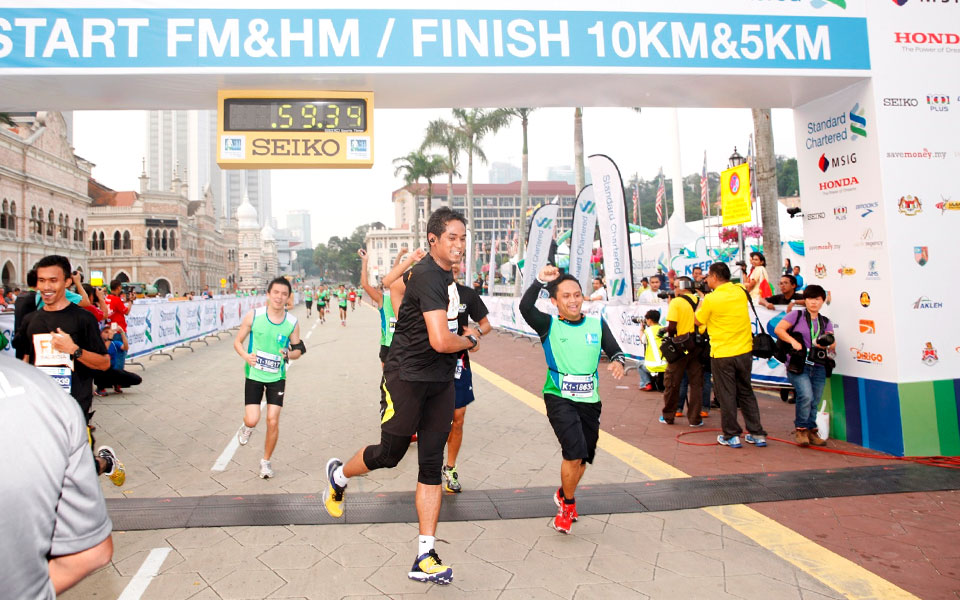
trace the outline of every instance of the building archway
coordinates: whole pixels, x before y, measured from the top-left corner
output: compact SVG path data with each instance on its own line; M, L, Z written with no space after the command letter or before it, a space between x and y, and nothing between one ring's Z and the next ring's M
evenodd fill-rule
M0 272L0 282L4 285L9 285L13 284L16 280L16 271L14 266L11 261L7 261Z
M171 292L171 287L170 283L167 279L163 278L159 278L153 283L156 288L159 296L163 297L164 296Z
M129 276L122 270L114 275L113 279L122 283L128 283L130 280Z

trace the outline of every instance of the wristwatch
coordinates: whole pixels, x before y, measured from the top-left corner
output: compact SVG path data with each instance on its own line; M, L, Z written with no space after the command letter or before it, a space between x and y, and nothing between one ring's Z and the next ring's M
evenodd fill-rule
M474 335L470 334L467 335L463 337L465 337L472 342L473 345L472 345L470 349L476 348L478 344L478 340Z
M81 356L83 351L82 348L78 347L71 355L71 357L75 360L79 360Z

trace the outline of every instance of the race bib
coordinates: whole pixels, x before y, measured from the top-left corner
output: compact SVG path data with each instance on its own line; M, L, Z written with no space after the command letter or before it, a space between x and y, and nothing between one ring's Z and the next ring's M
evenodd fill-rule
M67 394L71 394L72 376L71 368L59 366L38 366L37 368L52 378Z
M282 364L283 357L257 350L256 355L256 364L254 368L269 373L278 373Z
M464 366L462 358L458 358L457 361L455 373L455 379L460 379L461 377Z
M575 375L563 374L561 382L561 392L575 398L592 398L594 391L594 381L592 375Z
M73 359L69 354L55 350L52 345L53 334L49 333L33 335L34 355L34 365L38 367L47 366L64 366L73 369Z
M397 321L396 317L390 317L388 325L388 329L390 333L395 333L396 325Z

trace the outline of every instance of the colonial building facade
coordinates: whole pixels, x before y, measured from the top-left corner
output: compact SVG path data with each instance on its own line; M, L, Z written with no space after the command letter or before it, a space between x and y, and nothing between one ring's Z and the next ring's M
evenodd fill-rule
M90 254L90 268L103 271L105 281L116 280L154 284L162 296L168 293L182 294L191 291L198 294L206 285L212 290L233 290L238 277L238 233L235 220L228 221L225 227L218 229L213 195L208 187L200 200L189 201L187 185L177 177L173 177L170 191L150 190L149 179L144 172L140 178L140 191L114 191L92 179L89 183L89 195L92 201L87 222L87 237Z
M48 254L59 254L68 257L74 267L82 271L87 270L87 213L90 199L87 193L87 183L94 165L75 155L67 137L67 125L62 114L56 112L14 113L15 126L0 126L0 283L11 286L24 286L27 272L37 260Z

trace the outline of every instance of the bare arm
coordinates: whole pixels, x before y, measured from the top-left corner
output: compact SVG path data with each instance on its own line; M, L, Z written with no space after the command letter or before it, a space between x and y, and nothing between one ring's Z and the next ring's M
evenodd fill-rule
M437 352L447 354L459 352L473 347L473 343L464 336L460 336L448 330L447 316L444 310L425 311L423 315L427 329L431 347ZM469 328L464 328L465 335L474 332Z
M478 323L478 329L481 334L484 335L488 334L492 329L492 326L489 321L487 317L483 317Z
M125 333L122 329L119 328L116 330L120 333L122 341L122 350L124 351L128 351L129 347L127 338Z
M399 318L399 311L405 292L405 285L402 279L397 279L390 287L391 294L390 298L394 313Z
M77 289L77 293L81 296L81 299L77 306L83 307L87 307L93 305L86 291L83 286L79 276L76 276L71 279L76 285Z
M381 293L375 288L369 284L368 263L368 257L366 253L363 249L357 250L362 260L361 265L361 285L363 289L368 295L371 301L373 301L377 307L382 306L383 298Z
M235 338L234 343L234 348L238 355L242 357L246 362L252 366L256 366L256 361L255 357L247 352L244 348L244 343L252 328L253 312L249 311L244 316Z
M74 554L65 555L51 558L48 563L49 575L57 595L65 591L94 571L106 565L110 562L113 552L112 536L108 536L105 540L93 547Z
M402 261L395 265L387 275L383 279L383 286L390 287L394 281L399 280L403 274L412 264L421 260L426 256L426 252L421 248L417 248L414 252L405 257ZM398 259L401 257L398 254Z

